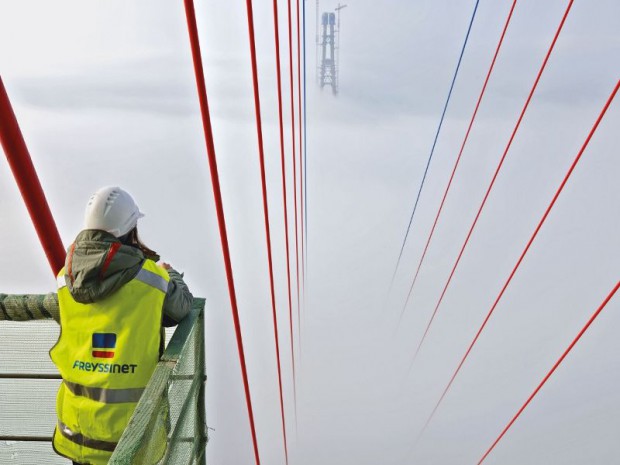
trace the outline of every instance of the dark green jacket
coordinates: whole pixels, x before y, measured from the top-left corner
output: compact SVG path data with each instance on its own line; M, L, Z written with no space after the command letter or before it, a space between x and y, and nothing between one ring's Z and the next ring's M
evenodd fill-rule
M134 247L121 245L109 261L110 251L113 244L120 244L117 238L106 232L98 230L85 230L79 233L74 243L73 253L68 255L64 270L67 270L71 258L71 270L73 278L73 283L66 279L67 285L74 299L81 303L92 303L103 299L112 294L125 284L134 278L140 269L146 257L142 251ZM165 326L172 326L176 324L190 312L193 297L183 279L181 274L173 269L169 269L170 281L164 303L163 313ZM158 261L159 257L155 256L149 258Z
M94 302L107 296L132 279L138 272L145 257L141 250L121 244L102 276L102 271L113 243L120 243L114 236L103 231L84 230L76 237L71 266L74 282L69 288L77 302ZM60 315L58 307L58 297L54 292L46 295L32 295L23 300L24 296L0 294L0 320L21 321L53 319L60 324ZM193 297L179 272L170 268L168 272L170 278L163 309L164 317L163 326L173 326L183 319L189 312L192 304ZM148 257L155 260L160 257Z

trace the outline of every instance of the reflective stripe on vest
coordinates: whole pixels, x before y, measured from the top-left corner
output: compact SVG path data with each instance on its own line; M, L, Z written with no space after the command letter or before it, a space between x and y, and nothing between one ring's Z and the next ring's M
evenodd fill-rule
M64 437L73 443L93 449L109 452L113 452L117 445L117 443L109 442L86 437L80 433L74 432L66 425L59 420L57 426L59 433Z
M145 389L143 388L115 389L108 389L84 386L79 384L70 382L65 380L64 383L67 387L74 395L88 398L100 402L109 404L130 402L137 403Z
M155 288L165 293L167 292L168 282L164 278L159 275L155 273L142 268L138 273L135 278L135 279Z
M65 276L64 274L57 276L57 283L58 289L63 289L61 288L66 287L66 283Z

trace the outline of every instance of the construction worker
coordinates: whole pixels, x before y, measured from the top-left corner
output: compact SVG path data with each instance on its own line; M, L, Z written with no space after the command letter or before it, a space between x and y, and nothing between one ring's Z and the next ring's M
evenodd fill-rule
M84 227L68 250L64 268L58 273L58 292L61 332L57 343L49 352L63 379L57 397L58 420L53 439L54 451L80 465L103 465L107 464L153 372L163 350L163 326L174 326L189 313L193 297L180 274L166 263L158 264L159 256L139 240L136 222L143 216L131 195L119 187L103 187L91 196L86 208ZM166 435L162 425L161 451L155 453L157 461L165 451Z

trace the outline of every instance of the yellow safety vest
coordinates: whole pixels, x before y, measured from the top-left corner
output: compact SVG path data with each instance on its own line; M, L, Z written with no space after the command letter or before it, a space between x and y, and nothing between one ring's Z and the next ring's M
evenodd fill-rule
M162 311L169 280L168 272L147 259L134 279L124 285L112 295L98 302L82 304L75 301L66 285L64 268L58 275L61 332L57 343L49 352L63 379L57 397L58 422L53 436L53 446L57 453L83 464L106 465L128 422L158 362L161 337ZM166 449L164 436L162 453Z

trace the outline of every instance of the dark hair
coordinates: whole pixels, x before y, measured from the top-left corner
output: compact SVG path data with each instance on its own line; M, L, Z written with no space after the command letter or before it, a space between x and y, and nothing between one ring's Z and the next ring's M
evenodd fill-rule
M138 231L136 226L126 234L118 238L120 242L124 244L138 249L142 251L146 258L156 261L158 261L160 257L157 253L142 243L138 235Z

